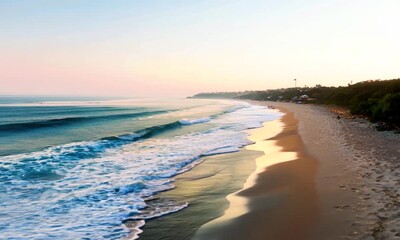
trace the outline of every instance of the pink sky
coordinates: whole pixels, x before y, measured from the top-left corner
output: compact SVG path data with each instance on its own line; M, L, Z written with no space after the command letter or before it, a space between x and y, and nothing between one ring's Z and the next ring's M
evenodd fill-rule
M308 1L283 1L278 3L258 0L250 1L232 1L170 2L155 1L151 4L122 1L113 3L102 1L97 5L70 3L66 1L31 4L27 1L18 4L13 1L0 3L0 14L10 21L0 24L3 30L0 34L0 94L92 95L185 97L202 91L225 91L260 90L271 88L292 87L294 78L298 79L299 86L320 84L330 86L346 85L351 81L356 82L371 79L390 79L400 77L400 34L397 30L400 16L397 11L400 7L400 1Z

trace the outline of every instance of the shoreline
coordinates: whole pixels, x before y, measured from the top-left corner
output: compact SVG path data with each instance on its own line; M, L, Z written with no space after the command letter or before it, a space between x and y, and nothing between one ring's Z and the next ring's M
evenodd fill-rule
M227 195L240 189L246 179L255 169L255 164L248 164L261 155L259 152L243 149L240 152L216 155L206 157L202 162L189 171L177 176L174 189L164 192L159 193L157 197L163 199L172 199L175 201L184 201L189 203L188 207L180 211L154 219L148 220L142 229L144 232L139 235L139 239L149 240L160 239L169 239L173 240L180 239L191 239L200 226L222 215L228 206Z
M256 159L258 168L249 178L243 189L233 194L238 198L242 197L248 200L243 203L247 206L246 210L233 218L229 218L229 208L222 217L204 225L198 230L194 239L198 240L207 239L310 239L318 214L318 198L315 190L314 177L316 173L317 161L305 152L300 138L297 132L297 121L292 113L280 108L285 115L278 120L264 123L264 127L253 130L249 138L256 144L246 146L249 149L263 152L263 156ZM233 201L230 206L241 205Z
M295 151L300 152L299 159L290 162L277 164L266 168L266 171L260 173L259 179L271 179L265 182L258 181L252 192L247 189L243 190L249 199L249 207L248 212L225 224L215 225L211 227L206 225L199 229L197 239L314 239L318 240L359 239L373 240L388 239L400 239L400 190L398 186L400 182L400 135L389 132L382 132L376 131L372 124L363 119L345 118L338 119L336 115L325 106L269 102L250 102L254 104L272 105L294 117L297 126L288 131L284 131L268 141L275 139L281 142L282 151ZM293 208L288 214L285 207L275 205L276 209L272 208L263 213L262 208L268 207L268 201L260 201L260 205L251 203L260 199L268 200L268 192L284 188L284 184L274 184L274 171L281 171L277 179L287 172L285 184L296 177L296 173L302 168L297 167L290 172L290 165L302 159L307 158L314 162L315 171L303 172L311 178L309 184L300 184L303 188L307 186L313 186L307 197L316 201L302 216L302 222L296 224L296 218L292 214L296 211L294 206L288 205ZM284 140L291 137L298 138L297 145ZM304 203L298 195L291 195L298 200L293 205ZM291 125L286 122L286 128ZM313 193L315 198L310 198ZM291 194L295 193L292 188Z
M140 239L194 239L250 239L308 239L325 240L348 239L400 239L399 201L400 191L397 186L400 182L400 170L399 166L400 152L396 147L400 142L400 136L375 131L367 122L356 119L337 119L336 115L323 106L268 102L250 102L253 104L272 105L286 114L278 120L263 123L265 127L249 130L249 139L257 142L236 153L219 155L206 158L203 162L190 171L179 176L176 183L177 189L160 194L164 197L183 197L186 188L196 189L197 193L187 193L193 197L189 208L167 216L149 221L144 228L144 232ZM210 165L220 166L233 167L221 175L217 170L210 174ZM284 158L281 154L296 154L279 163ZM238 159L229 162L229 158ZM166 237L162 233L168 233Z
M139 239L191 239L202 225L207 223L222 216L230 204L226 197L241 189L246 180L256 169L256 159L264 155L261 151L255 149L251 149L245 146L238 152L208 156L192 169L176 177L175 188L168 191L159 193L157 197L163 199L174 199L174 201L185 201L189 203L189 207L177 212L147 221L142 230ZM273 131L271 137L280 132L281 126L276 126L276 128L268 129ZM260 128L246 130L250 136L258 132ZM257 137L264 137L262 134ZM274 121L266 121L269 123Z

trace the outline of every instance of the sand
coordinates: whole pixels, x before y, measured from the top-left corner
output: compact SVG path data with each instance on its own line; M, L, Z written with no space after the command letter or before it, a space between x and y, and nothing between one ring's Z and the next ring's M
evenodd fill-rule
M316 221L318 210L318 197L315 190L314 178L316 173L317 161L304 152L300 137L297 133L297 121L294 117L294 114L289 112L280 120L265 123L263 128L255 130L250 137L256 144L246 147L253 150L263 151L265 155L255 160L258 166L256 171L250 176L244 188L233 194L248 200L244 203L247 209L238 216L231 218L222 217L202 226L197 232L194 239L296 239L310 239ZM271 128L281 130L274 134L270 135ZM241 205L233 201L230 205ZM284 126L279 128L277 122Z
M400 135L392 132L379 132L375 130L372 124L363 119L337 118L336 112L332 113L332 107L280 103L274 105L285 108L294 113L299 122L299 133L307 151L317 159L319 164L317 176L315 180L321 208L315 234L315 239L400 239L400 211L399 207L400 197Z

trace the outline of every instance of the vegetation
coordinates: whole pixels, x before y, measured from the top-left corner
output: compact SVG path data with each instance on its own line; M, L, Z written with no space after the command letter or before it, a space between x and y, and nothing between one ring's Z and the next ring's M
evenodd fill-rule
M382 122L393 127L400 127L400 79L395 79L391 80L374 80L366 81L344 87L323 87L318 85L314 87L280 89L260 91L228 92L202 93L192 96L195 98L225 98L242 99L266 101L300 101L301 96L307 95L308 99L307 102L323 104L333 104L348 108L352 114L363 115L368 117L374 122Z

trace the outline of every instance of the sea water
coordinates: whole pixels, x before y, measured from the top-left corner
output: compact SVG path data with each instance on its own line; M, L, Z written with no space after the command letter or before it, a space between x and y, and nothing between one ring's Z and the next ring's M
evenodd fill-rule
M105 100L68 98L56 99L46 98L0 97L0 239L120 239L129 236L139 237L123 224L125 220L137 221L137 233L146 220L158 217L178 211L190 206L189 202L179 202L169 199L160 199L154 200L159 192L174 189L174 176L189 170L201 162L204 156L233 152L250 143L244 130L261 126L263 122L275 119L280 115L262 106L256 106L244 102L220 100L178 99L172 100L144 99Z

